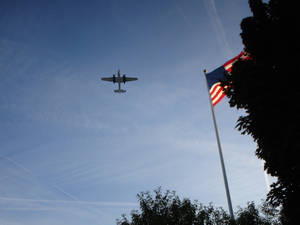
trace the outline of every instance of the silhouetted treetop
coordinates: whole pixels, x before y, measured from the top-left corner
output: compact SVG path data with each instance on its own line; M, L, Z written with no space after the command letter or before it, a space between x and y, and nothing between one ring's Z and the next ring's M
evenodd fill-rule
M272 0L268 3L264 3L260 0L250 0L249 3L253 16L243 19L241 23L241 35L245 50L250 56L250 60L236 62L232 69L232 73L224 84L233 88L226 90L231 107L235 107L245 109L246 115L239 118L237 122L237 127L242 133L251 135L257 144L256 155L261 159L265 160L265 168L269 174L278 178L268 195L268 200L275 206L282 206L282 219L286 218L284 224L296 224L298 213L300 209L299 205L300 187L300 164L297 156L300 149L300 117L299 108L300 89L298 83L299 72L298 67L299 31L299 26L294 13L295 3L282 0Z
M235 225L281 225L278 219L278 210L274 208L268 203L264 203L260 210L253 202L249 203L246 208L239 208L236 214L236 223L232 221L228 213L222 207L214 207L211 203L207 206L201 204L196 201L192 202L188 198L181 199L173 192L167 191L163 194L160 187L154 191L154 196L147 192L138 193L138 198L140 206L140 210L135 210L131 212L131 221L123 214L121 219L117 220L117 225Z

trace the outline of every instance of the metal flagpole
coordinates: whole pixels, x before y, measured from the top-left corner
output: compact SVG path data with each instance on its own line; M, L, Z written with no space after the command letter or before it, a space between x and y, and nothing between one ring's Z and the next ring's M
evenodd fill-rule
M226 193L228 205L229 210L230 214L232 220L234 220L234 216L232 206L231 200L228 183L226 173L224 161L222 152L220 140L217 125L214 110L209 90L209 87L207 82L206 73L208 71L204 70L205 79L208 92L209 99L210 103L213 120L215 131L218 147L219 154L222 170L222 171L224 182Z

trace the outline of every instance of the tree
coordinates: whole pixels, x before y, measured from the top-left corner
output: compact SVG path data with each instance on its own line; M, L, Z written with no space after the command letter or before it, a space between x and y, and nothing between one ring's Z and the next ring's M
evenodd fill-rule
M300 193L300 164L297 156L300 149L300 114L298 110L300 91L298 84L298 73L296 51L299 47L299 27L293 11L296 5L292 2L281 0L272 0L268 3L264 3L260 0L248 0L253 16L243 19L241 23L241 35L246 52L251 56L249 61L239 61L233 65L231 76L223 84L232 87L226 91L231 107L245 109L246 115L239 118L237 122L237 128L243 134L250 134L257 144L256 155L265 161L265 170L271 175L277 177L277 182L272 185L267 200L275 207L282 206L281 217L284 224L297 224L298 220Z
M245 208L239 208L236 214L237 214L236 225L280 225L281 223L279 219L279 210L278 210L271 205L265 202L264 202L262 206L261 205L259 210L259 208L255 206L254 202L249 202Z
M138 194L138 198L140 206L140 211L136 210L131 212L131 221L123 214L122 218L117 220L117 225L235 225L281 225L276 218L278 218L278 211L267 204L263 205L261 212L253 202L248 204L248 206L244 209L240 208L237 213L236 223L230 219L229 214L221 207L217 208L210 204L207 206L200 204L196 201L192 203L189 199L186 198L182 200L174 193L176 192L167 191L163 194L160 187L153 193L156 195L152 196L150 192L143 192Z

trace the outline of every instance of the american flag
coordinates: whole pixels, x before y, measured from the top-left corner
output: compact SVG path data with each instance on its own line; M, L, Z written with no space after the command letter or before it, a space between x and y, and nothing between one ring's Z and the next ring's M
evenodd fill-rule
M206 77L212 102L214 106L225 96L224 90L223 92L223 87L221 87L221 81L225 79L225 75L231 74L232 68L233 63L240 59L243 60L247 60L249 59L249 55L248 55L243 52L240 53L240 54L224 63L224 64L211 72L206 74Z

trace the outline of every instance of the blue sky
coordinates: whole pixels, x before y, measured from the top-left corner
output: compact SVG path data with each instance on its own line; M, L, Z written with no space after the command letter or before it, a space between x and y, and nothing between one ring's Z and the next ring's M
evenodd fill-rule
M0 224L11 225L60 225L65 224L80 225L84 224L111 225L124 213L129 214L131 210L138 208L136 194L142 191L150 191L160 186L164 189L175 190L179 196L198 200L205 204L212 202L227 209L226 199L204 77L202 72L204 68L212 70L239 53L242 49L239 24L244 17L251 15L246 1L238 0L221 1L205 0L190 0L140 1L136 0L84 1L37 1L5 0L0 2L0 127ZM215 108L222 144L233 207L245 205L247 201L259 202L268 193L261 163L254 155L256 146L250 137L240 135L234 127L237 119L242 112L231 109L225 98ZM139 81L124 84L127 93L120 95L113 93L116 85L100 81L100 77L116 73L118 69L130 76L137 76Z

